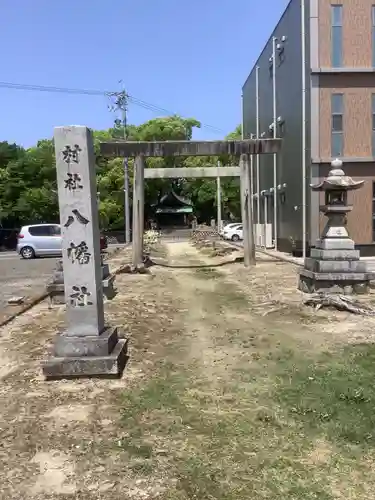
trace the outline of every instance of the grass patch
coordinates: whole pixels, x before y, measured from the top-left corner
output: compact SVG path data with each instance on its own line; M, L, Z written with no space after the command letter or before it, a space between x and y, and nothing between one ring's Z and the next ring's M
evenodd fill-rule
M375 386L374 382L375 374L375 345L358 345L345 348L341 353L326 354L318 362L296 365L281 377L279 386L276 394L278 401L287 408L289 415L298 420L310 431L325 434L331 441L359 445L364 448L375 446Z
M149 461L139 461L141 462L136 462L131 464L130 468L134 474L143 476L147 476L152 474L154 470L154 468L151 462Z
M162 471L173 482L161 499L166 500L222 500L275 499L286 498L293 500L333 500L350 488L355 487L358 499L367 498L361 484L368 471L364 454L368 457L375 451L375 388L373 383L375 368L375 347L366 345L348 348L333 354L326 353L317 360L306 363L298 351L282 347L264 352L259 364L260 370L247 370L244 365L234 370L231 379L214 386L196 366L160 365L158 372L143 388L125 393L123 399L123 423L128 435L122 447L129 455L131 469L139 475L147 476ZM326 442L329 451L323 461L320 442ZM163 461L160 462L156 449L163 446Z
M138 444L134 441L130 439L123 439L121 443L122 448L128 453L130 457L137 457L147 459L151 458L152 454L152 445L148 444Z
M195 274L198 278L207 279L205 278L213 279L217 279L221 277L221 273L214 268L210 267L202 267L200 268L196 268L195 270Z
M221 307L233 309L249 309L250 305L248 297L241 291L237 289L234 285L228 284L224 287L222 283L218 283L213 293L214 297L217 307Z
M167 408L172 409L179 407L180 401L178 394L185 386L186 382L173 364L168 362L164 364L160 364L158 375L139 391L134 394L132 390L124 395L124 402L122 414L124 420L132 420L137 419L139 415L151 410L159 410Z

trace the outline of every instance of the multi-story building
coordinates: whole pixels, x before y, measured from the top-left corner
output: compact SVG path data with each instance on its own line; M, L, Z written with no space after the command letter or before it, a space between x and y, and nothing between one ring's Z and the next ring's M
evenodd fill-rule
M352 195L353 210L348 216L348 226L351 236L364 254L375 254L375 0L291 0L243 86L243 138L277 136L283 138L283 153L274 165L273 157L266 155L252 158L254 218L261 230L266 222L271 242L276 237L278 250L291 251L293 246L300 250L313 246L324 223L323 217L319 214L319 205L325 201L317 194L311 192L309 186L328 174L332 160L338 157L342 159L345 173L356 180L365 179L365 186Z

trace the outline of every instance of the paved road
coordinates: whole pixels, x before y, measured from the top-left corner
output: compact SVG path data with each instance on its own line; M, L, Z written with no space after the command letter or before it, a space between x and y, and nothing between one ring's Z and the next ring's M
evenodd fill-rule
M47 282L51 276L56 265L57 258L40 258L29 260L21 259L19 255L15 252L0 252L0 319L11 308L13 311L15 306L8 306L8 299L15 296L28 298L33 297L45 291L45 287ZM109 245L109 250L116 247L125 245Z
M1 289L0 298L0 312L7 304L8 299L13 296L23 296L28 297L37 295L44 291L45 286L56 265L56 258L46 258L30 260L23 260L14 252L0 252L0 285Z

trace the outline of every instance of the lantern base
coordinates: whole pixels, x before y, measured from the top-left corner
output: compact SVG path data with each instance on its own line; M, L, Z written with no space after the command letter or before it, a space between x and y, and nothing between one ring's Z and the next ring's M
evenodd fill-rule
M315 273L322 274L326 273L343 274L359 273L364 274L367 272L367 263L358 259L352 259L348 260L340 259L319 259L311 257L305 259L304 266L305 270L311 271Z
M322 250L355 250L355 244L353 240L349 238L335 237L337 238L322 238L317 240L315 247Z
M301 269L299 273L299 278L298 289L305 293L334 293L347 295L352 294L363 294L368 293L371 280L375 279L374 273L360 272L316 272L305 269Z

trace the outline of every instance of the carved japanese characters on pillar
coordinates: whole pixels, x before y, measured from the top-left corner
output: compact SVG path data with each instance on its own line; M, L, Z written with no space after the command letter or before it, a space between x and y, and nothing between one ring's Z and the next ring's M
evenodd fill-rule
M57 166L60 213L63 241L64 284L67 309L68 334L75 335L99 335L104 327L103 294L101 283L101 260L99 238L98 210L96 195L96 175L91 132L85 127L56 128L55 137L55 143L60 152L57 156Z
M62 153L63 160L70 166L71 163L75 163L78 164L79 162L79 155L82 150L78 144L75 144L72 148L70 145L66 145Z
M73 148L67 144L62 152L62 156L64 161L68 166L68 170L64 181L65 185L64 187L70 191L78 189L83 189L81 182L81 177L79 173L75 172L71 172L71 164L79 164L80 153L82 150L79 145L75 144Z
M89 299L92 293L88 292L87 287L83 286L80 287L75 285L73 286L72 287L72 292L69 297L70 299L70 304L74 307L81 307L89 305L92 305L92 303Z
M64 225L65 228L67 228L73 224L75 220L75 219L80 223L84 225L88 224L89 222L89 220L80 213L77 209L73 209L72 212L73 215L69 215Z
M68 167L67 176L64 182L64 188L70 191L74 191L78 189L83 189L81 182L81 177L79 173L69 171L72 163L79 165L81 148L77 143L72 147L67 145L62 152L62 156ZM68 247L63 249L72 263L85 264L89 264L91 255L87 244L84 240L77 244L72 241ZM70 299L70 304L72 307L92 305L88 298L92 293L88 291L86 286L79 286L76 285L72 286L72 293L69 295ZM77 221L80 224L87 225L90 221L76 209L72 209L72 213L65 222L64 227L68 228Z
M71 191L71 190L82 189L83 187L81 183L80 185L81 179L81 178L78 173L73 173L73 174L68 172L67 174L67 178L65 181L65 188L66 188Z
M72 263L78 262L80 264L88 264L90 261L91 254L85 241L82 241L79 245L75 245L72 241L70 244L70 246L67 250L68 257L71 259Z

